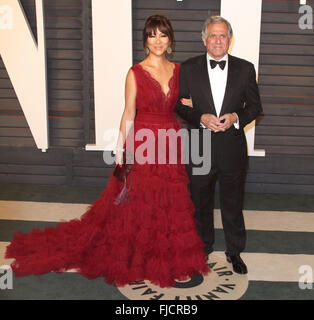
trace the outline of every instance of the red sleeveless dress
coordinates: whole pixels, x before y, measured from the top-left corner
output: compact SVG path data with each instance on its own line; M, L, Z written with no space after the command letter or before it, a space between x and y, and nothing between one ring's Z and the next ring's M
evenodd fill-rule
M104 277L106 282L120 286L140 280L148 280L161 287L167 287L175 285L176 280L183 280L194 275L208 273L207 256L203 250L203 244L198 236L193 216L194 209L187 186L189 182L184 164L158 164L158 132L170 129L180 130L180 126L175 118L174 109L178 95L179 65L175 64L173 75L168 84L170 89L166 96L159 83L140 64L132 66L137 86L137 113L134 123L134 137L140 139L141 133L148 129L150 133L154 132L156 164L142 164L135 162L127 179L131 182L129 186L129 199L118 205L114 203L124 184L111 175L106 188L98 199L91 204L87 212L77 219L59 223L56 227L49 227L42 230L35 229L26 235L16 231L12 242L7 246L6 257L15 259L11 266L15 275L42 274L50 271L61 272L74 268L79 273L89 278ZM144 141L134 141L135 151ZM178 154L179 160L181 149L175 141ZM169 152L165 152L167 161L169 160ZM166 148L171 146L168 138Z

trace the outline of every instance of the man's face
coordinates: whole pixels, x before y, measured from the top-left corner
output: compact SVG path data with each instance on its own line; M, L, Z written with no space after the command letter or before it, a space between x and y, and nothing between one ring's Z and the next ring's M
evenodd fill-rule
M213 23L208 26L207 33L207 39L203 38L203 42L205 46L207 49L208 54L215 59L218 60L225 56L227 53L230 45L231 39L229 39L228 34L228 30L227 26L224 22L220 22L218 23Z

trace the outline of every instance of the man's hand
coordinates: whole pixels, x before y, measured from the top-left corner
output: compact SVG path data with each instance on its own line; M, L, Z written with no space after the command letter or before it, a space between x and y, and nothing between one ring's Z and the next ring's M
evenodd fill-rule
M214 115L212 114L203 114L201 117L201 123L207 128L215 132L216 132L220 131L219 127L220 123L219 119Z
M201 118L201 123L209 129L213 131L214 132L218 132L225 131L230 128L233 123L235 123L239 120L237 116L234 112L233 114L229 113L217 118L215 115L211 114L203 114Z
M228 129L235 123L238 121L238 117L237 117L236 113L229 113L225 114L218 119L220 123L218 127L219 129L219 131L224 131Z

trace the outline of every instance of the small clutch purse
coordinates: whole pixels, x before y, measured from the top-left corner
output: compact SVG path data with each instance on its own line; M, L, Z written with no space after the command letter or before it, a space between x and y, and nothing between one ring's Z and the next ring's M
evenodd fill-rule
M127 186L127 182L126 181L132 167L132 164L127 163L126 159L126 155L124 152L123 157L123 163L121 166L117 165L113 173L114 176L120 181L124 182L124 185L121 191L116 198L114 202L115 205L118 205L124 202L129 199L129 195L128 191L130 190L130 185L128 190Z
M131 170L132 166L132 164L127 163L126 158L126 154L124 151L123 156L123 163L120 167L120 165L117 165L113 173L113 174L117 179L121 181L125 181L127 177Z

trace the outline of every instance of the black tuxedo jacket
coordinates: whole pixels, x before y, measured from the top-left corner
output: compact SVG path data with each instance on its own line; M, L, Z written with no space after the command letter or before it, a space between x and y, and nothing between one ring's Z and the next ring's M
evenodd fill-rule
M237 171L247 166L247 148L245 135L243 130L245 126L256 118L261 113L262 109L258 87L256 81L256 73L253 64L245 60L229 55L228 58L228 69L226 89L220 115L234 112L238 114L240 129L235 129L233 125L224 132L212 133L212 161L227 171ZM180 68L179 87L179 95L175 110L179 116L188 122L190 128L200 128L200 121L202 114L209 113L217 116L212 95L207 66L207 55L205 54L191 58L181 64ZM180 98L188 98L191 96L193 103L193 108L181 104Z

